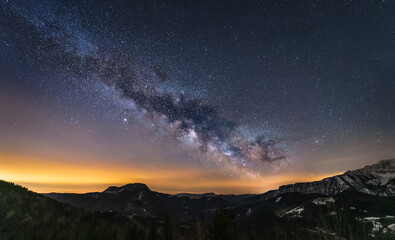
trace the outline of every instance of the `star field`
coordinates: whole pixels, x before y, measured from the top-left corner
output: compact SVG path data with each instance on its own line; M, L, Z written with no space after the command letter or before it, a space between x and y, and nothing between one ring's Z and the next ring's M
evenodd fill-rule
M378 1L212 1L186 2L158 1L2 1L0 3L0 59L1 113L4 117L0 124L5 133L0 150L19 149L18 151L50 152L55 155L81 154L94 160L97 155L109 159L101 161L119 166L126 165L156 164L169 167L186 166L210 172L223 172L229 176L261 176L298 171L313 174L326 174L342 171L395 156L395 95L395 6L392 2Z

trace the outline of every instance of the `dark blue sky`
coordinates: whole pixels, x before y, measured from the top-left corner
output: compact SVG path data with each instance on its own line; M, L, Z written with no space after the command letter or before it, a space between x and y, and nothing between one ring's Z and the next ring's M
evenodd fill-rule
M130 164L140 166L142 156L152 152L149 162L166 166L190 166L209 171L226 169L232 175L236 172L260 175L291 171L305 171L314 174L327 174L358 167L395 155L395 4L391 1L106 1L2 1L0 3L0 113L1 147L5 151L33 151L32 142L41 144L33 152L81 152L92 157L106 155L114 165Z

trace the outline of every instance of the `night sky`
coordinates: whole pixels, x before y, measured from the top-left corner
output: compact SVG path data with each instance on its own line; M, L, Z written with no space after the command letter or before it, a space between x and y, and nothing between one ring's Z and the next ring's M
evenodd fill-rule
M0 0L0 178L22 184L36 191L78 192L103 190L108 185L119 185L131 182L144 182L154 190L173 193L179 192L256 193L266 191L287 183L316 180L395 156L395 1L288 1L284 0L268 1L72 1Z

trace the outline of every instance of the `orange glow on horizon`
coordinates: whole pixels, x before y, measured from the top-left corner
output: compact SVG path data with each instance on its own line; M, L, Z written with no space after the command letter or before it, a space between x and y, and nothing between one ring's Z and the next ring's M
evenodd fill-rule
M282 174L248 177L239 177L229 178L228 176L219 174L211 174L201 169L187 168L169 168L140 166L133 167L127 166L115 166L107 164L99 164L94 162L81 164L79 163L52 161L30 156L29 157L20 155L0 153L0 179L13 182L19 184L39 193L58 192L69 192L80 193L102 191L111 186L120 186L129 183L145 183L151 190L168 193L188 192L193 193L214 192L220 194L262 193L272 189L276 189L281 185L299 182L313 181L320 180L328 176L317 175L313 176L305 173ZM339 174L335 173L329 176Z

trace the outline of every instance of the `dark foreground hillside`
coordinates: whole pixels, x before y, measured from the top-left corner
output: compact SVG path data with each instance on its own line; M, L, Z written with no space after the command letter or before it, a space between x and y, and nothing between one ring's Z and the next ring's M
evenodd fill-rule
M105 240L114 239L145 239L145 231L138 223L123 216L111 213L87 213L81 210L59 202L30 191L25 188L4 181L0 181L0 240L16 239L25 240L31 239L44 240L66 239L75 240L101 239Z
M83 240L88 239L125 240L129 239L140 240L238 240L293 239L297 240L334 239L354 240L375 239L395 239L395 198L370 195L354 191L347 191L331 196L313 193L286 193L271 199L262 198L262 194L248 197L243 196L237 201L228 201L229 196L206 196L180 197L185 206L198 206L202 209L215 206L210 198L220 198L229 205L216 209L211 215L203 211L198 218L185 217L175 212L169 212L167 216L161 217L145 217L107 210L99 211L83 210L36 193L11 183L0 181L0 240L17 239L25 240L34 239L64 239ZM136 210L141 211L145 209L157 209L160 201L165 205L173 205L173 201L153 200L150 202L126 201L142 208ZM140 187L138 191L127 192L125 188L121 193L127 193L128 198L120 198L124 201L141 197ZM130 191L142 185L128 185ZM107 193L112 197L115 192ZM109 204L114 201L105 201ZM166 210L172 210L171 206Z
M17 239L25 240L34 239L96 239L112 239L121 240L125 239L148 240L213 240L304 239L353 239L357 240L370 239L395 239L395 233L392 227L395 222L395 198L373 196L357 192L349 191L330 197L319 194L287 193L275 198L266 200L256 196L242 202L234 202L233 206L219 208L211 217L203 214L197 219L185 219L169 215L163 218L146 218L113 212L88 212L57 201L33 192L11 183L0 181L0 240ZM207 197L203 196L201 201L208 201ZM188 202L188 197L182 199Z

